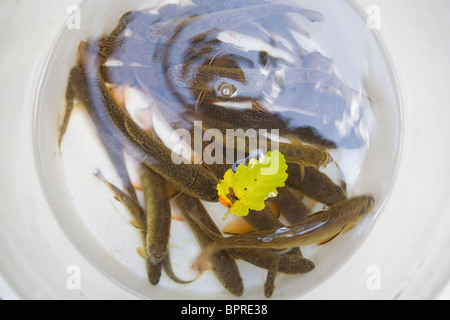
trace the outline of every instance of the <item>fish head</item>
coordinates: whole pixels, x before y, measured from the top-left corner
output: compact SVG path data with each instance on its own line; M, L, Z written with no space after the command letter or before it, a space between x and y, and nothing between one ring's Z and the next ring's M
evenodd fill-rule
M348 214L345 231L350 230L365 218L372 210L375 204L375 200L372 196L368 195L362 195L364 196L359 196L348 200L346 205L348 209L344 211Z

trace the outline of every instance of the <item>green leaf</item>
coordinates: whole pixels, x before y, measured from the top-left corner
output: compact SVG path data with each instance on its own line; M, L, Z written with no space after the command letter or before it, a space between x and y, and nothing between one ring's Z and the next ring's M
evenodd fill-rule
M277 188L285 186L285 182L288 176L286 172L288 168L283 154L276 150L267 154L264 158L259 160L253 159L250 160L248 166L241 164L235 172L231 169L226 172L223 179L219 183L217 187L218 192L221 203L230 208L229 212L240 217L248 215L250 209L258 211L265 209L265 200L272 197L276 197L278 194Z

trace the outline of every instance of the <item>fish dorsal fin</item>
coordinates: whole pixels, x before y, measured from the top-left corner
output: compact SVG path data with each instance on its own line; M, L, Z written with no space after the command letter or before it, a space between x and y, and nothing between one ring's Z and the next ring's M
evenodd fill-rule
M344 230L346 225L344 225L340 231L336 234L320 242L318 245L321 246L325 245L331 242L337 238L343 231Z

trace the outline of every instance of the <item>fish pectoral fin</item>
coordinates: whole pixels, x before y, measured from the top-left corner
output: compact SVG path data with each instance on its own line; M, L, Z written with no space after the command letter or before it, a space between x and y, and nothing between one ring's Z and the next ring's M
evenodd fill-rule
M300 166L300 181L303 182L305 175L305 166L301 165Z
M320 242L318 245L321 246L325 245L331 242L337 238L343 231L345 228L345 224L340 231L336 234Z
M256 100L253 100L252 103L252 110L260 112L263 114L268 114L268 111L266 107L260 102Z

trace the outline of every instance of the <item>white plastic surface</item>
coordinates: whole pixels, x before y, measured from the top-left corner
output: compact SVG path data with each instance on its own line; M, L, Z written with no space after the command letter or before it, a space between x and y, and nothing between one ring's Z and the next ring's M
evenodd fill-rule
M450 195L450 170L446 162L449 157L450 149L448 145L450 110L447 105L450 100L448 86L450 25L446 18L450 5L446 0L424 0L368 1L354 1L361 11L378 6L381 14L380 35L392 60L398 78L403 106L403 141L399 171L391 194L370 234L352 257L330 278L301 298L310 299L338 298L347 299L392 299L435 298L447 280L450 263L447 247L449 242L450 212L448 199ZM0 5L1 42L0 61L0 90L3 104L0 108L0 144L2 155L0 159L0 257L0 271L6 290L0 289L5 298L34 299L80 299L98 298L135 299L140 297L118 285L83 254L60 226L47 203L34 162L33 111L38 84L51 48L67 16L66 9L78 1L43 0L30 2L3 1ZM71 276L75 274L81 272L81 287L74 288ZM370 282L378 272L380 282L378 287Z

